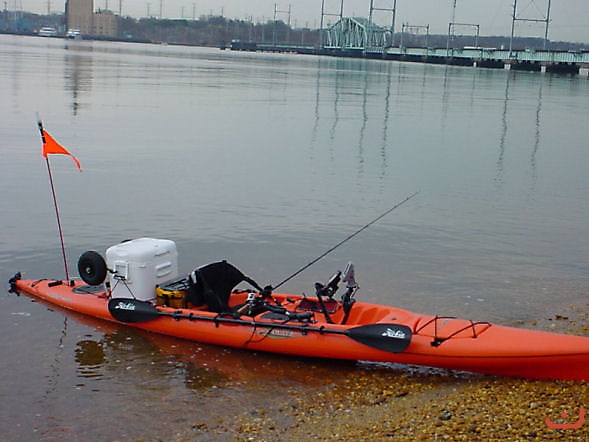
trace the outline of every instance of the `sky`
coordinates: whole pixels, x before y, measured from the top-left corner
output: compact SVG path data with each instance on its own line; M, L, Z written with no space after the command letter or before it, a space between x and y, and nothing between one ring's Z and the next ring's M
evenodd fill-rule
M289 5L292 25L298 27L306 26L316 28L320 25L322 0L94 0L95 9L110 9L118 13L122 4L122 14L135 17L160 16L160 4L164 18L191 18L203 15L222 15L228 18L249 19L259 22L273 19L275 6L278 11L277 19L287 22ZM454 29L456 34L474 34L475 24L480 26L480 35L510 35L514 0L397 0L396 31L400 31L403 23L413 26L429 26L430 34L447 34L449 22L467 24ZM549 39L589 43L589 0L551 0L549 34ZM23 10L46 14L49 5L51 11L64 11L65 0L0 0L3 8ZM517 0L517 18L546 20L548 0ZM370 0L343 0L344 16L369 17ZM545 23L535 23L521 20L516 22L515 36L544 37ZM339 15L341 0L324 0L325 13ZM374 14L375 21L388 27L391 23L391 12L379 11ZM372 0L375 8L392 9L395 0ZM326 16L325 20L333 23L338 17Z

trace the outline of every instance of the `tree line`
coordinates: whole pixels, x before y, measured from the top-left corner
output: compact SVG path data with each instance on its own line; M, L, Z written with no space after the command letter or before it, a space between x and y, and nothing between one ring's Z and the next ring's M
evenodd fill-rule
M136 18L127 16L118 18L118 34L108 39L126 41L220 47L227 47L233 39L248 42L284 44L307 46L317 46L319 41L319 30L306 28L292 28L282 21L270 20L264 23L256 23L246 20L232 19L221 16L201 16L198 20L179 19ZM405 33L396 33L393 40L395 46L401 44L406 47L426 47L435 48L475 46L500 49L509 47L509 36L480 36L476 39L469 35L454 36L449 41L447 35L429 35ZM21 11L5 11L0 11L0 32L16 34L33 35L44 26L55 27L63 36L67 32L65 14L42 15ZM543 49L545 41L541 38L528 37L515 37L512 43L512 49ZM554 41L550 41L546 49L555 50L573 50L580 51L589 49L589 44Z

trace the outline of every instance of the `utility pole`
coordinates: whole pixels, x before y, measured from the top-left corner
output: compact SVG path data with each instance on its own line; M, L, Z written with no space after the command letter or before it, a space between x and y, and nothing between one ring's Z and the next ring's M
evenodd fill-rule
M340 9L339 14L331 13L327 13L325 12L325 8L324 6L325 0L322 0L321 13L320 28L320 32L319 45L321 49L324 47L324 38L323 40L324 32L324 17L327 16L334 16L339 17L341 21L343 19L344 1L345 0L341 0L340 5Z
M551 0L548 0L547 9L546 21L545 28L545 32L543 49L546 50L547 48L548 36L548 32L550 17Z
M456 12L457 0L453 0L453 4L452 17L448 27L447 46L447 51L446 55L449 56L450 42L451 39L453 39L453 25L455 21Z
M457 4L457 0L453 0L453 5L452 20L450 21L454 22L455 21L456 9Z
M373 15L374 11L380 11L391 12L392 15L390 32L391 36L391 46L395 45L394 44L394 39L396 16L396 8L397 0L394 0L393 3L392 8L378 7L374 7L374 0L371 0L370 4L369 19L369 28L368 32L369 36L369 40L368 45L364 45L369 47L372 43L373 37L372 38L373 30Z
M286 38L287 42L290 42L290 37L291 15L291 4L289 4L288 9L289 10L279 10L277 9L277 5L275 2L274 7L274 23L273 40L273 44L276 44L276 32L277 14L280 13L286 13L288 18L287 21L288 28L287 29L287 34Z
M547 10L545 19L529 18L519 18L517 15L517 0L514 0L513 6L512 21L510 42L509 49L511 55L513 46L513 42L515 31L515 25L516 21L521 21L534 22L545 23L545 28L543 45L543 49L546 50L547 48L550 17L551 0L547 0Z

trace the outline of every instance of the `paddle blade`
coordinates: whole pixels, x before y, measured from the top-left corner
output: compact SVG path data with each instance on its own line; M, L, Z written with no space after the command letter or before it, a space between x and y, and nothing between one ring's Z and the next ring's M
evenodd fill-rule
M351 338L365 345L382 350L394 353L398 353L404 351L409 345L411 341L412 333L411 329L407 326L396 324L371 324L352 328L347 331L347 335Z
M156 319L162 315L160 311L156 309L153 305L147 302L134 299L120 298L112 298L108 304L108 309L113 318L121 322L130 322L128 323L144 322Z

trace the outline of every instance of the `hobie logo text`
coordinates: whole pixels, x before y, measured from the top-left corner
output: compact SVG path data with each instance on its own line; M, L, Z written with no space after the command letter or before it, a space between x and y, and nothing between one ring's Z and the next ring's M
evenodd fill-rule
M135 304L134 304L130 302L125 302L121 301L113 308L121 310L135 311Z
M404 339L406 338L406 334L402 331L397 329L398 330L394 330L390 328L386 328L388 329L382 333L382 337L387 337L399 339Z

